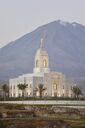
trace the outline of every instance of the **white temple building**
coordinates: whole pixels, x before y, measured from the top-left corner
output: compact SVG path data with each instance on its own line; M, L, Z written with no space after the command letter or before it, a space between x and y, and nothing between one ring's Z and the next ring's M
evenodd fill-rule
M9 80L9 96L12 97L18 97L22 96L22 91L18 88L18 84L25 84L23 83L27 84L27 86L24 92L25 97L30 97L34 96L34 92L35 88L40 84L43 84L46 89L43 93L43 96L48 97L72 97L72 86L71 84L67 84L66 81L65 75L61 72L58 72L50 71L49 64L49 57L47 52L43 46L43 39L41 39L40 47L37 51L35 57L35 66L33 70L33 73L31 74L25 74ZM38 91L35 95L37 96L39 95Z

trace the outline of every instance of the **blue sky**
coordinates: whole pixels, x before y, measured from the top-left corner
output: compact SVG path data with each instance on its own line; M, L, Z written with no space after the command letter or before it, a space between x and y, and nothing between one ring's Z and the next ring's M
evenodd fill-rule
M25 34L32 31L33 30L37 28L37 27L50 22L56 20L60 19L65 21L74 22L74 21L82 24L85 25L85 0L0 0L0 47L1 47L14 40L15 40Z

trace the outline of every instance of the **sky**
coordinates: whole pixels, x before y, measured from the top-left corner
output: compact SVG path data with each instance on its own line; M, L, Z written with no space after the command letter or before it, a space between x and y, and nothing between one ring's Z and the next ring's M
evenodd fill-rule
M38 27L42 25L46 24L53 21L61 19L61 20L71 22L77 22L81 24L85 25L85 0L0 0L0 47L2 47L10 42L15 40L24 35L34 30Z

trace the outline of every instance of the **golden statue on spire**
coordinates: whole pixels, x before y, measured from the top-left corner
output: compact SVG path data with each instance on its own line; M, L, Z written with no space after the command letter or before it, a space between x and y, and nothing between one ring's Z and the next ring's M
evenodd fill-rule
M40 48L43 48L44 38L41 38L40 43Z

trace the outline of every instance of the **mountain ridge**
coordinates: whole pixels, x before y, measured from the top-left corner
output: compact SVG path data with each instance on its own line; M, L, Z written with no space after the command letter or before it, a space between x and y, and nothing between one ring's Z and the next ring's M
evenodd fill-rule
M55 71L59 71L64 73L65 74L69 77L77 78L84 77L85 77L85 57L84 59L85 53L85 36L84 38L85 32L85 26L82 25L75 22L76 23L72 23L64 22L60 20L58 20L39 27L32 32L30 33L25 34L25 35L18 39L1 48L0 49L0 80L5 80L3 79L9 80L7 79L15 77L21 74L32 72L34 65L34 60L36 51L39 47L40 42L40 38L41 38L43 34L45 39L44 42L44 46L46 49L49 55L50 66L51 70Z

